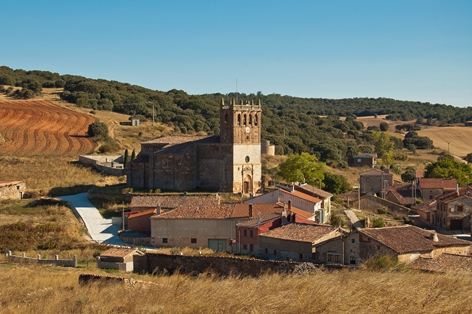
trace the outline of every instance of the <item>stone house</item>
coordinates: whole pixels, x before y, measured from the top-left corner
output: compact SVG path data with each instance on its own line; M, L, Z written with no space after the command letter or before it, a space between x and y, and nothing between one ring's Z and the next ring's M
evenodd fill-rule
M431 201L437 196L446 193L454 191L456 189L457 183L456 179L431 178L418 178L418 188L420 191L423 202Z
M180 207L170 211L156 215L151 217L151 245L158 247L173 247L208 248L218 251L223 251L234 252L234 244L236 240L236 224L247 219L260 217L273 213L281 213L284 207L276 204L222 204L217 206L192 206Z
M361 173L360 176L360 191L361 195L370 194L376 194L380 196L380 197L384 197L387 191L388 187L393 186L393 175L389 171L389 169L384 169L384 171L378 170L373 170Z
M436 225L436 216L437 204L436 200L432 200L434 201L425 202L411 207L411 210L417 214L423 219L434 225Z
M121 271L133 271L133 257L136 255L144 255L144 253L138 250L131 248L112 247L101 254L97 259L97 264L98 268L117 269Z
M456 191L444 194L436 197L437 208L435 212L436 216L435 220L437 225L446 230L462 230L471 231L472 199L472 190L469 186L463 188L457 188Z
M360 228L346 235L320 244L316 246L315 262L327 264L334 263L356 266L369 258L375 256L389 255L395 258L400 262L408 263L420 257L434 259L445 253L461 255L470 255L471 249L471 243L467 241L462 240L449 236L438 234L434 231L430 230L426 230L410 225L399 226L379 228Z
M26 190L26 186L25 182L21 181L0 181L0 200L11 199L22 199L24 194Z
M245 204L254 203L252 204L263 203L275 203L280 202L288 204L290 203L293 207L303 210L311 214L310 220L323 223L329 221L331 200L329 199L333 196L324 197L324 200L312 195L315 194L304 189L297 190L294 185L289 187L279 185L276 190L264 194L244 201Z
M189 191L196 190L229 192L233 193L252 194L259 192L262 187L261 146L262 106L253 102L242 102L238 104L233 100L228 105L222 100L220 111L220 136L168 136L141 143L141 150L136 159L130 163L126 170L128 186L136 188L157 189L179 191Z
M351 157L353 158L348 158L348 165L351 167L363 167L367 166L368 167L375 168L377 165L377 153L366 153L364 154L358 155Z
M263 216L259 216L256 218L251 218L236 225L236 248L235 253L248 254L252 254L257 251L259 251L258 240L258 235L276 228L289 222L293 222L309 224L314 224L314 222L308 219L312 216L305 211L279 203L276 204L283 209L282 213L278 212Z
M402 184L404 185L389 186L386 193L385 199L397 204L404 206L411 205L415 204L416 200L416 189L415 185L411 184Z
M274 260L313 261L313 256L316 251L316 245L319 243L341 235L343 231L330 225L320 224L309 224L289 223L259 235L259 246L258 250L254 255L261 258Z

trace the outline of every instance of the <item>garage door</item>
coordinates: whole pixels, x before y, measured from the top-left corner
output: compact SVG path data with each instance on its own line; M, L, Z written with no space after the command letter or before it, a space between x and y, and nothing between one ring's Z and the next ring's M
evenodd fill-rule
M226 251L227 240L213 239L212 240L208 240L208 247L214 251L217 252L222 251Z

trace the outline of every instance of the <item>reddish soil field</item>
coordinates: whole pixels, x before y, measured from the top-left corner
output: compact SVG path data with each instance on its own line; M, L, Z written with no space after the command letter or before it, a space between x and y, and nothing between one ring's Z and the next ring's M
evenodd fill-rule
M4 143L0 145L0 154L17 155L42 155L46 154L67 155L73 155L84 154L95 148L96 144L92 139L87 136L88 125L96 121L93 117L60 107L48 101L42 100L30 100L26 101L14 101L0 102L0 137L4 139Z

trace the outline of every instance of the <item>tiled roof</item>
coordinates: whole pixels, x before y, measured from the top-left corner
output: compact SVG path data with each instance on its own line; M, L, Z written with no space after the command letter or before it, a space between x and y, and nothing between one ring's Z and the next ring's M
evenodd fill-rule
M100 256L119 257L124 257L130 254L139 254L137 250L132 248L125 248L113 247L103 252Z
M353 156L353 158L377 158L377 153L364 153L364 154Z
M279 204L255 203L251 205L253 206L252 215L253 218L257 217L258 215L263 216L273 213L281 213L283 210L283 204L281 205ZM231 218L242 218L249 217L249 206L252 204L235 204L235 208Z
M155 146L155 154L181 154L192 148L197 144L210 143L219 143L219 136L166 136L149 141L141 143L142 145L152 147L154 146L151 144L163 144Z
M150 210L146 210L138 212L131 212L128 217L128 219L131 219L147 215L155 214L156 213L156 209L148 209Z
M410 204L414 204L416 200L412 195L412 185L410 184L403 184L405 185L395 186L390 186L387 193L391 193L397 200L399 204L404 205Z
M22 181L0 181L0 187L1 187L16 185L24 182Z
M133 196L129 206L131 208L141 207L145 207L156 208L159 204L163 208L175 208L183 206L200 206L219 205L219 198L216 194L214 195L186 195L188 196L180 195L161 195L139 196Z
M315 224L313 225L305 224L291 223L261 234L260 236L272 238L276 238L286 240L290 240L302 242L308 242L312 243L316 242L320 240L331 233L336 231L337 229L332 226L328 225Z
M462 196L472 196L472 190L469 188L471 187L461 187L463 188L459 188L458 193L455 191L446 192L441 195L436 197L436 198L438 201L447 202L454 200Z
M425 202L417 205L415 205L410 208L414 211L421 211L427 213L427 212L431 212L437 210L437 201L435 200L433 200L429 202Z
M151 144L155 143L172 144L179 144L183 143L196 141L208 138L214 136L165 136L163 137L158 138L148 141L141 143L144 144Z
M434 259L428 258L419 258L412 262L409 266L413 268L425 271L444 272L472 272L472 256L468 256L458 255L445 253Z
M422 189L438 189L451 190L455 190L456 188L457 183L456 179L452 179L432 178L419 178L419 187Z
M383 176L381 175L388 176L394 176L390 173L387 173L383 171L379 170L371 170L366 172L360 173L360 176Z
M168 212L163 213L159 215L152 216L151 219L226 219L231 218L234 211L234 205L223 204L225 205L211 206L186 206L177 208Z
M313 196L295 190L295 191L290 192L284 189L280 189L279 187L279 191L283 193L289 194L295 197L311 202L315 204L320 203L322 200Z
M306 191L313 194L323 198L328 198L333 196L334 195L330 193L316 187L308 184L306 184L299 186L295 186L295 189L301 191L301 192Z
M436 231L426 230L410 225L406 225L404 226L399 226L379 228L359 228L358 231L363 234L385 245L400 254L416 252L431 251L436 248L454 246L468 246L472 243L441 234L437 234L439 242L434 242L430 236Z
M271 213L273 214L266 215L259 218L251 218L245 221L238 223L237 226L240 227L250 228L255 227L259 225L263 225L274 221L278 219L281 219L281 214L279 213Z

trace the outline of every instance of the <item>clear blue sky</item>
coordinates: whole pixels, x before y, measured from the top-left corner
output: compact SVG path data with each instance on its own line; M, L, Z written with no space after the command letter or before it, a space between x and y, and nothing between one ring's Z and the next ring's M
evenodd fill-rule
M0 64L16 69L41 70L126 82L164 91L176 88L193 94L234 92L238 80L238 91L248 93L277 94L319 98L380 97L440 103L463 107L472 105L472 1L398 0L346 1L276 1L196 1L87 1L19 1L2 1L0 8L1 43L0 48Z

